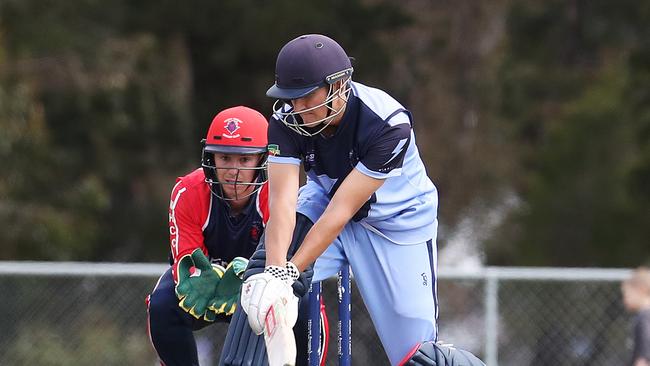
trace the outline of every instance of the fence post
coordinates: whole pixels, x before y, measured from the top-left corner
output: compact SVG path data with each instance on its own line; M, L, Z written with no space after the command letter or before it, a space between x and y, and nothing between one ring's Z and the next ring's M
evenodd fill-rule
M498 302L499 280L496 270L491 268L487 268L485 274L486 283L485 294L485 311L486 315L485 324L486 328L485 330L486 336L485 351L486 365L491 366L498 366L498 313L499 315Z

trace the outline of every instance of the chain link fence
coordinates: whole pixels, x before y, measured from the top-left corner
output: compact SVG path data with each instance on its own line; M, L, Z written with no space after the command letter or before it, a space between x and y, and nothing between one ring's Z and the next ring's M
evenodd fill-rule
M441 340L472 351L485 360L488 365L520 366L527 365L625 365L630 358L629 330L630 319L623 309L619 288L621 280L629 274L628 270L564 269L514 269L490 267L475 271L440 270L438 286L440 305L439 327ZM154 264L123 264L0 262L0 356L0 365L158 365L146 331L145 298L167 266ZM358 291L353 282L352 303L352 352L354 365L389 365ZM227 326L222 322L195 333L202 366L216 364ZM336 280L324 283L324 296L328 309L332 339L329 350L328 365L336 365Z

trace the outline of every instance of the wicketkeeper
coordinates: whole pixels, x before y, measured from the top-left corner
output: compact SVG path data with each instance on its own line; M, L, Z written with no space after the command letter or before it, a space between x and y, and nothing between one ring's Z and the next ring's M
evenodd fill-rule
M193 332L217 321L229 321L237 306L244 271L263 234L268 217L267 150L267 120L260 113L247 107L240 106L223 110L214 117L203 144L201 167L178 179L172 190L169 208L170 257L171 267L161 276L148 300L148 323L150 338L162 364L167 366L198 365L197 351ZM306 294L306 286L296 286L298 296ZM310 272L306 272L298 283L308 283ZM262 340L260 354L265 357Z

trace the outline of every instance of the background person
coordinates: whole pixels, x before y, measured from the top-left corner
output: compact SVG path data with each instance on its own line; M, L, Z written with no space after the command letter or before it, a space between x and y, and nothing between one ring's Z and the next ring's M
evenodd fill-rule
M650 366L650 269L646 267L639 267L632 273L631 277L624 281L621 286L624 306L630 312L635 314L633 332L634 341L631 366Z

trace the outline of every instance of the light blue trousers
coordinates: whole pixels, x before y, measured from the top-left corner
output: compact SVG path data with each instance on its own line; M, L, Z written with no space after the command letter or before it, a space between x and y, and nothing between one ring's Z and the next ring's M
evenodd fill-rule
M405 245L396 244L370 230L356 222L349 222L337 238L317 260L314 269L314 281L319 281L333 276L346 264L350 265L353 277L370 315L383 346L392 365L398 365L414 346L421 342L437 339L437 306L436 273L437 261L434 231L431 240L419 244ZM322 213L329 202L329 198L313 187L302 187L299 197L298 210L315 222ZM354 313L351 329L354 333Z

